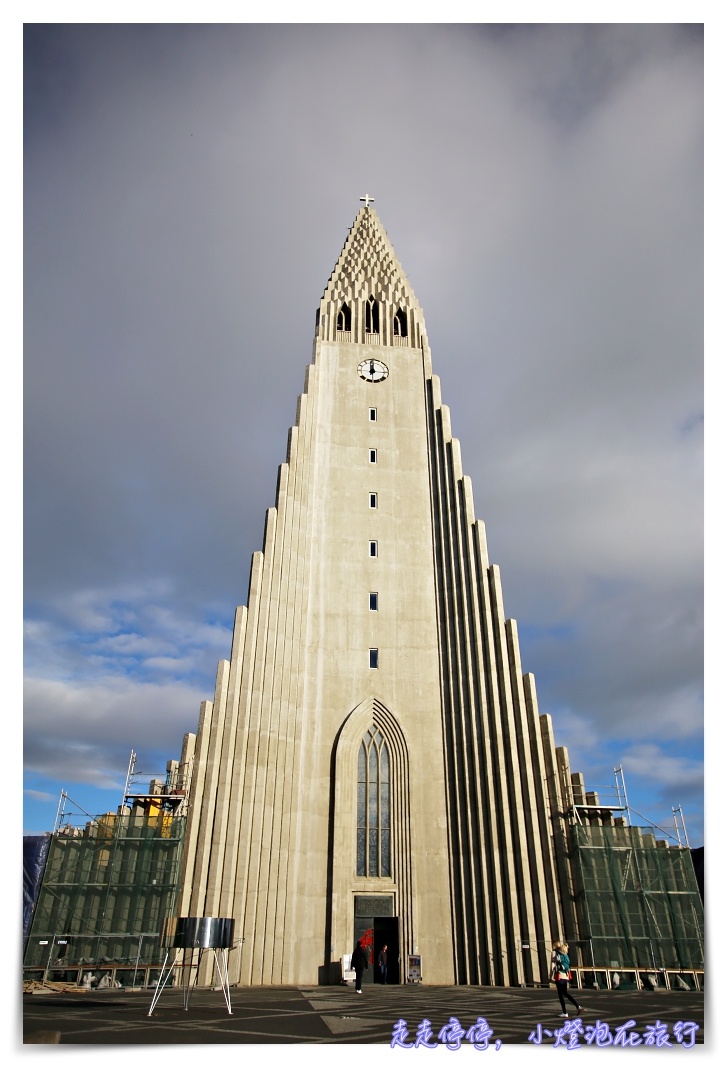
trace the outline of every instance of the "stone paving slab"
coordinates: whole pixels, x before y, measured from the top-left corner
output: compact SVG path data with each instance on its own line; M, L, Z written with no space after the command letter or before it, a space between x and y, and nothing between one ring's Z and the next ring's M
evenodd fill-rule
M493 1033L489 1043L526 1044L541 1024L541 1046L554 1046L554 1032L564 1027L555 990L478 987L436 987L413 985L384 987L368 986L360 996L353 989L340 987L306 987L234 988L231 992L232 1015L228 1014L221 991L195 989L185 1012L181 990L164 990L152 1016L148 1016L153 991L120 990L23 996L24 1042L57 1041L61 1044L106 1045L245 1044L373 1044L389 1046L398 1020L407 1032L406 1040L412 1043L423 1020L429 1020L434 1040L453 1017L465 1032L482 1017ZM626 1030L643 1038L658 1020L665 1025L669 1041L676 1046L673 1029L679 1020L697 1023L696 1044L704 1043L704 994L695 992L579 991L582 1030L606 1022L612 1033L632 1019L635 1023ZM576 1027L575 1039L586 1047L585 1036ZM33 1037L56 1034L56 1039Z

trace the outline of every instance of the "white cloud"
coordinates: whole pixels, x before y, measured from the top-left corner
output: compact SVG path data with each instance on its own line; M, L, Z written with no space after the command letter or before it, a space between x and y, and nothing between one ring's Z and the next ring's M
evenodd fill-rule
M149 684L117 677L80 684L48 679L27 679L25 690L25 763L29 771L67 782L84 782L106 787L121 784L132 747L145 759L158 759L163 767L167 759L178 758L184 733L195 730L201 694L190 686L177 682Z
M682 756L676 756L665 753L656 743L645 743L629 747L623 758L623 764L626 770L643 778L651 780L662 786L666 785L679 790L681 785L692 793L697 788L702 789L703 769L700 761Z
M31 789L25 789L24 792L25 796L31 797L35 800L45 802L50 802L55 800L55 796L43 791Z

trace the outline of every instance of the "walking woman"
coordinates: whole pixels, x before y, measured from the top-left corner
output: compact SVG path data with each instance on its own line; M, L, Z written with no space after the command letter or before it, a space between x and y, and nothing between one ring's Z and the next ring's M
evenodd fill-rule
M576 1007L577 1014L581 1014L581 1007L568 992L568 983L570 976L570 959L568 955L568 945L564 942L554 941L553 946L552 966L551 977L555 983L561 1007L561 1017L568 1018L569 1015L566 1010L565 997Z

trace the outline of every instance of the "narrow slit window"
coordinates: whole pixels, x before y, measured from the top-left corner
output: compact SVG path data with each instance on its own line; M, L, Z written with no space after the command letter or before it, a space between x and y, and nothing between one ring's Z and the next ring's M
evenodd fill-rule
M370 421L376 421L377 419L377 409L375 408L370 408L369 411L369 417Z
M369 553L370 557L377 557L378 553L378 545L377 541L369 541Z
M378 611L378 592L370 592L369 597L369 605L370 611Z
M377 449L369 449L369 459L370 463L377 463Z
M377 493L369 493L369 507L375 510L378 506L378 500Z
M378 669L378 648L370 648L369 653L369 667L372 669Z

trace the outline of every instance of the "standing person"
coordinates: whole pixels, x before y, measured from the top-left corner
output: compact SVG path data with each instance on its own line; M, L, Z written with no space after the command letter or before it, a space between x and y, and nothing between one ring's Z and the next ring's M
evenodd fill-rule
M566 1010L565 997L576 1007L577 1014L581 1013L581 1007L568 992L568 983L570 976L570 959L567 952L569 946L564 942L555 941L553 945L552 968L552 978L555 983L562 1011L560 1015L566 1019L569 1015Z
M368 955L362 945L361 941L357 941L356 947L352 955L351 964L355 971L356 992L362 994L362 979L364 970L368 969Z
M380 971L380 980L382 984L387 984L387 945L385 944L380 951L378 957L378 964Z

